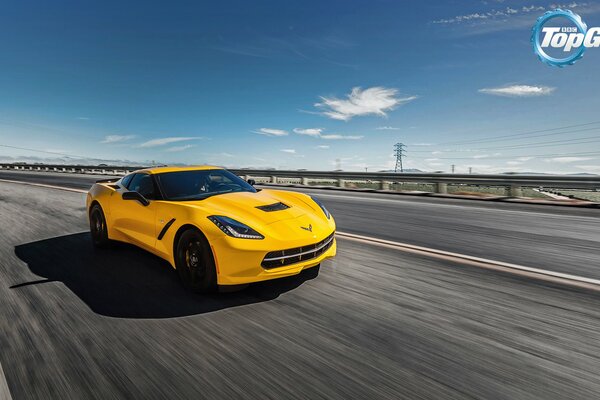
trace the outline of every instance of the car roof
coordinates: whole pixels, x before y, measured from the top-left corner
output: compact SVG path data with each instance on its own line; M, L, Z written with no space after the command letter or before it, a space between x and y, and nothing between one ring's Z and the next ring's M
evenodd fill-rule
M133 173L142 173L155 174L175 172L188 171L203 170L207 170L224 169L221 167L206 165L202 165L200 166L165 166L148 168L135 171Z

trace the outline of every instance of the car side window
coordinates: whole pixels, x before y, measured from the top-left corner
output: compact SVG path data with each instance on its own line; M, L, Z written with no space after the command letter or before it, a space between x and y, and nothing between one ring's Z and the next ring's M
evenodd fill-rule
M139 193L147 199L156 199L156 192L154 184L152 177L148 174L141 173L139 174L135 174L128 187L129 191L135 191Z
M135 174L130 174L123 177L121 182L123 187L128 188L131 181Z

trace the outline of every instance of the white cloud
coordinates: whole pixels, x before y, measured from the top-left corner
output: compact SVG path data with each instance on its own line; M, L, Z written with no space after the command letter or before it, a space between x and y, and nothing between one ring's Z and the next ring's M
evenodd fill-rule
M163 138L153 139L140 144L139 147L155 147L183 141L187 141L203 139L202 137L169 137Z
M268 128L260 128L260 129L256 131L251 132L267 136L273 136L277 137L286 136L290 133L285 130Z
M85 117L81 116L82 117L78 117L75 119L82 120L87 120L91 119L89 117Z
M328 145L318 145L320 146L315 146L319 149L328 149L331 147Z
M545 159L546 162L564 163L568 163L581 161L585 161L595 159L592 157L572 157L566 156L564 157L558 157Z
M321 134L323 130L322 128L304 128L306 129L300 128L295 128L294 127L293 132L302 135L306 135L315 137L319 137Z
M479 159L488 158L491 156L487 154L478 154L480 155L475 155L471 157L474 159Z
M518 85L510 85L510 86L491 88L487 88L479 89L480 94L481 93L499 96L510 97L531 97L538 96L549 95L556 89L552 87L542 86Z
M600 173L600 165L578 165L574 167L582 169L588 171L599 173Z
M99 143L102 143L107 144L128 141L136 137L135 135L108 135Z
M517 9L509 7L503 9L477 12L455 16L450 18L447 18L431 21L435 24L441 24L445 25L452 24L474 22L480 22L490 20L504 20L509 17L527 13L544 11L546 8L542 6L531 5L529 6L523 6ZM574 8L582 5L576 3L572 3L564 6L570 8ZM548 9L560 8L557 4L552 4Z
M433 155L439 155L443 153L442 151L434 151L430 153Z
M431 146L435 144L431 143L412 143L409 145L414 146Z
M292 130L298 134L305 135L326 140L360 140L365 136L355 135L328 134L323 134L324 128L305 128L307 129L300 128L296 128Z
M378 130L399 130L400 128L389 126L380 126L374 129Z
M281 152L292 154L295 154L296 152L296 150L294 149L281 149Z
M398 92L395 88L373 87L364 90L359 87L354 87L346 99L340 99L333 97L321 97L321 102L315 104L315 106L324 110L321 114L333 119L347 121L356 116L375 115L383 117L387 116L386 112L392 110L396 107L416 99L416 96L412 96L401 98L396 97Z
M330 134L326 135L321 135L320 138L327 140L359 140L363 138L365 136L353 135L347 135L333 134Z
M522 162L520 161L507 161L506 164L510 166L514 166L522 164Z
M526 156L522 156L524 157L519 157L515 160L521 161L523 162L528 161L534 158L535 157Z
M195 145L189 144L188 145L176 146L171 147L166 149L165 151L170 152L180 152L186 150L190 148L195 147Z

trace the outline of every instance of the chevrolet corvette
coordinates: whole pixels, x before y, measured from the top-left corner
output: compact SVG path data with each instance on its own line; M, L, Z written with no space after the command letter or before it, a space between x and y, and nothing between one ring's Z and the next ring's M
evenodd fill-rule
M86 200L92 241L96 248L107 248L112 240L133 244L166 260L176 269L184 285L193 292L215 292L220 286L240 285L294 275L308 268L317 267L323 260L336 256L335 221L325 206L316 198L297 192L257 188L231 172L218 167L201 166L197 167L159 167L136 171L116 180L100 180L89 189Z

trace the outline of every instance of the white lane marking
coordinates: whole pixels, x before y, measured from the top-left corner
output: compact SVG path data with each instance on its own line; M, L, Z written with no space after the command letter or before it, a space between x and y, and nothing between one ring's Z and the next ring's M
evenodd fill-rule
M2 368L2 365L0 363L0 399L5 400L12 400L12 398L4 372Z
M498 261L472 256L404 243L337 231L336 236L338 237L372 245L385 247L411 253L424 255L430 257L496 270L543 280L596 290L600 290L600 280L569 274Z
M340 237L369 244L382 246L402 251L425 255L431 257L477 266L484 268L498 270L544 280L597 290L600 290L600 280L563 273L498 261L435 249L398 242L342 232L337 231L336 235ZM86 190L67 188L59 186L27 182L15 181L0 179L0 182L7 182L63 190L80 193L87 193ZM352 199L356 199L349 196L326 195L330 197L346 197ZM394 201L396 200L376 199L383 201Z
M19 181L10 180L4 179L0 179L0 182L19 184L48 188L74 192L79 193L87 193L87 190L78 189L65 187L61 186L51 185L38 183Z
M377 202L381 202L394 203L392 202L407 203L418 207L455 208L459 208L463 209L469 207L468 209L475 208L482 212L491 211L495 213L516 214L532 214L551 217L562 218L568 218L569 220L578 219L586 220L593 217L582 216L564 215L554 213L544 212L540 210L532 211L517 210L493 209L474 204L465 205L443 204L413 201L406 199L399 199L369 198L362 196L351 196L327 194L318 193L318 197L328 198L341 198L354 201ZM511 203L503 203L507 205Z

